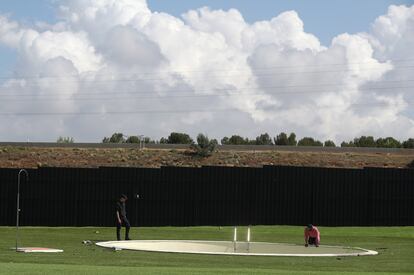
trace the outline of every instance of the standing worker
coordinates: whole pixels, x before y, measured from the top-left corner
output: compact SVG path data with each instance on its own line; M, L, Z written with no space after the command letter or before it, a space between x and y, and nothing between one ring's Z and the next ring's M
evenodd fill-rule
M314 245L317 247L319 247L320 241L320 233L317 227L312 225L313 224L310 224L306 226L304 232L305 243L305 247L307 247L310 245Z
M129 235L130 228L130 224L126 216L126 208L125 204L127 200L128 199L126 195L122 194L116 204L116 212L117 232L116 230L117 236L117 240L120 241L121 239L120 234L122 225L124 225L125 229L126 229L125 236L125 240L130 240Z

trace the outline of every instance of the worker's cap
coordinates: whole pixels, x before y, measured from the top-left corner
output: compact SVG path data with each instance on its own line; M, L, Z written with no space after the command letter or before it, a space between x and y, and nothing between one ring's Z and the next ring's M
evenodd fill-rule
M124 198L126 201L128 199L127 195L123 194L122 195L121 193L120 198Z
M308 229L312 229L313 227L313 225L312 224L308 224L307 227Z

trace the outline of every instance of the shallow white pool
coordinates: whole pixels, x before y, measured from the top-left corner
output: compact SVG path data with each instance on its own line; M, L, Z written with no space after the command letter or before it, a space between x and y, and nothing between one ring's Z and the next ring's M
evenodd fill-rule
M97 246L119 250L123 250L121 249L142 251L159 252L182 253L223 255L263 256L290 256L313 257L332 257L355 256L377 255L378 252L361 248L322 245L318 247L305 247L301 245L282 243L250 242L237 242L236 245L232 242L228 241L212 241L190 240L134 240L132 241L112 241L95 243Z

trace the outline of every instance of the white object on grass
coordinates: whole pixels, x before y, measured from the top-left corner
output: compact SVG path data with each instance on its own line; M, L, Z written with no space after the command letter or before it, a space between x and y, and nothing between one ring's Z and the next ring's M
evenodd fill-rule
M251 236L250 229L250 225L247 230L247 252L250 252L250 234Z
M282 243L250 242L249 252L247 249L247 242L238 242L238 249L234 252L234 242L228 241L213 241L191 240L135 240L133 241L113 241L96 243L98 246L106 248L158 252L170 252L179 253L202 254L225 255L254 256L281 256L304 257L334 257L357 256L377 255L378 252L361 248L322 245L318 247L309 247L307 248L301 245Z
M18 252L29 253L60 253L64 251L60 249L49 248L37 247L19 247L15 250Z
M233 239L234 245L234 252L236 252L237 248L237 227L234 227L234 235Z

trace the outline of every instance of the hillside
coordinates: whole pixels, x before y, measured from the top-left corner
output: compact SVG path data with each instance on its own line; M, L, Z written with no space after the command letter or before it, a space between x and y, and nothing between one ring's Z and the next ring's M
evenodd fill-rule
M140 167L181 166L207 166L211 165L226 166L244 166L259 167L263 165L278 165L355 168L370 167L394 167L399 168L412 167L414 159L414 151L402 154L389 152L321 152L291 151L251 151L219 150L213 156L206 158L201 158L184 149L147 149L141 150L130 148L49 148L14 146L0 146L0 168L7 168L66 167L92 167L107 166Z

